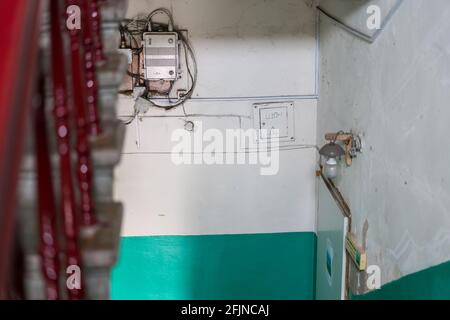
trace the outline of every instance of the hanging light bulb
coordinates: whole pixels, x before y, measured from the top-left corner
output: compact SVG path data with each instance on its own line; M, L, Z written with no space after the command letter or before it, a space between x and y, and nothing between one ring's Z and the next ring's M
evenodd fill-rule
M327 178L332 179L337 178L337 171L338 163L337 158L339 158L346 153L343 148L339 145L334 142L330 142L320 149L319 154L326 159L324 167L324 173Z

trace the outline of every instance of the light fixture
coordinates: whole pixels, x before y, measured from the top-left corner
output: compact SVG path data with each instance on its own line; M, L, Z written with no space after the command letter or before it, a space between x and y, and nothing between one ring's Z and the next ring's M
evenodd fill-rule
M327 178L332 179L337 178L337 171L338 163L337 158L339 158L345 154L345 152L341 146L332 141L320 149L319 154L326 159L324 169L324 173Z
M361 136L350 133L345 133L341 131L337 133L328 133L325 135L325 139L330 142L324 146L320 149L319 154L325 158L324 173L327 178L332 179L337 178L337 173L338 161L344 154L347 166L352 166L352 161L362 149L362 141ZM345 149L336 143L337 141L344 144Z

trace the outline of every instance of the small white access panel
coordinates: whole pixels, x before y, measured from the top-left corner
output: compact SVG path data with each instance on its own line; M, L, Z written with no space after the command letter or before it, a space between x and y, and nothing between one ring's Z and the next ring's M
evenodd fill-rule
M270 140L270 134L271 130L278 129L280 141L295 141L294 120L294 102L277 102L275 103L264 103L254 104L254 127L261 130L260 134L258 138L259 141Z

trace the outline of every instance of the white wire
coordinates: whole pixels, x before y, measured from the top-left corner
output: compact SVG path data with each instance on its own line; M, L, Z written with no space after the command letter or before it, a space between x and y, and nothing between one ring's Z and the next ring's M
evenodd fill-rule
M161 13L166 14L169 19L169 24L168 26L169 32L173 32L174 26L174 22L173 17L171 12L165 8L158 8L149 14L147 18L147 25L148 31L150 31L151 33L152 29L151 24L153 16L154 16L157 14Z

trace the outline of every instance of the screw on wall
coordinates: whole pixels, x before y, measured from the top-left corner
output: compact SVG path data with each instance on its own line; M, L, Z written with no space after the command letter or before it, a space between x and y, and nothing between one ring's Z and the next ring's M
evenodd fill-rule
M195 124L191 121L185 121L184 129L189 132L193 132L195 128Z

